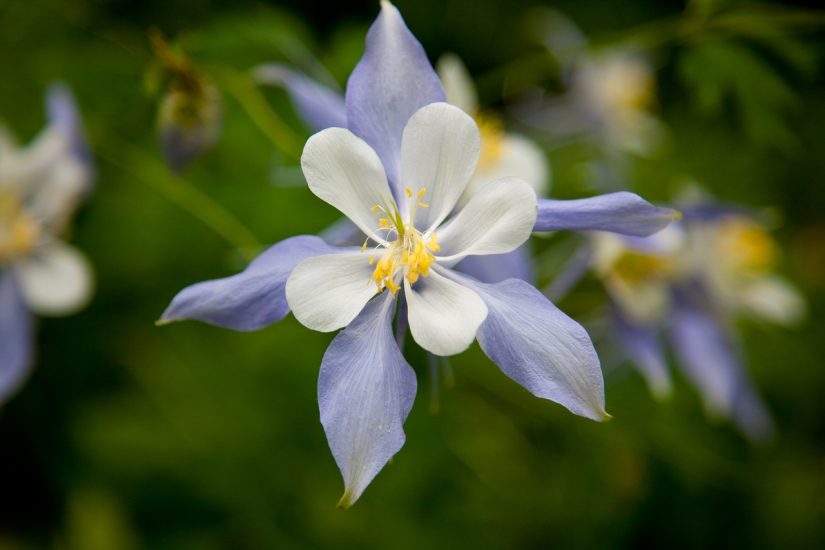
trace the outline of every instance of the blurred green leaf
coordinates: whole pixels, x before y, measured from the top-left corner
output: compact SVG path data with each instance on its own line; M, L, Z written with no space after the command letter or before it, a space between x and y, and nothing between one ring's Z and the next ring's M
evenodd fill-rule
M706 115L721 116L729 105L733 107L745 135L756 144L788 147L798 143L790 128L789 111L798 106L798 96L774 69L744 46L729 41L709 40L696 43L685 50L679 60L679 73L686 87L692 94L697 107Z

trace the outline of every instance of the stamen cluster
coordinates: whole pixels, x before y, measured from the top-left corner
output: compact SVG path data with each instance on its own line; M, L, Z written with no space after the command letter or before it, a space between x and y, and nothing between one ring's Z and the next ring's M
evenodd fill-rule
M0 195L0 265L12 258L27 254L35 245L39 237L39 230L36 223L22 208L18 199L12 195Z
M421 201L426 192L426 188L421 188L417 193L416 201L410 203L410 209L406 224L393 201L391 208L387 208L377 204L372 207L373 211L384 215L378 221L379 231L386 231L385 239L388 244L378 245L385 247L385 252L376 263L374 254L370 254L370 265L377 263L372 278L380 293L386 288L394 294L401 288L398 279L399 272L406 277L410 285L415 284L421 276L426 277L435 258L434 253L439 251L440 247L435 233L422 233L413 226L417 207L428 208L429 205ZM408 199L413 199L413 191L408 187L404 190ZM361 251L366 250L367 242L365 241Z

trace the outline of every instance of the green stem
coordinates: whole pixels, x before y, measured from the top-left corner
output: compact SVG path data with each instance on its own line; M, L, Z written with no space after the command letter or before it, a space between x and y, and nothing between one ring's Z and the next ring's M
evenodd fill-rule
M200 220L232 246L240 251L247 261L253 260L261 246L254 234L234 216L211 198L183 178L174 174L159 160L137 147L107 135L107 140L100 140L95 145L95 151L98 156L157 191L166 198L179 206Z
M247 113L250 118L270 140L276 149L293 159L299 159L303 147L303 143L272 109L259 89L257 84L248 73L220 67L210 67L210 72L221 87L230 93Z

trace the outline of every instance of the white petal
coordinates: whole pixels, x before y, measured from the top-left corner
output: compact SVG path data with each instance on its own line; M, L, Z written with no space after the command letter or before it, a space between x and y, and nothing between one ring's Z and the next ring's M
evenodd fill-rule
M663 319L670 304L670 292L667 281L659 279L643 279L631 281L617 275L615 271L615 265L626 252L634 252L664 259L671 257L676 253L681 242L681 233L673 230L669 227L650 237L638 238L627 237L608 232L594 231L589 233L593 253L592 258L593 269L603 281L608 292L618 308L628 321L642 325L658 323Z
M35 313L46 315L68 315L80 309L88 303L93 289L93 277L91 267L85 257L74 248L59 241L54 241L42 247L32 256L27 258L14 266L26 302Z
M329 332L346 326L355 318L372 296L376 295L377 289L371 278L374 267L369 265L368 254L359 252L318 256L302 261L292 272L286 284L286 293L287 301L297 320L309 328L323 332Z
M453 263L469 255L499 254L512 251L526 241L532 232L537 213L537 198L531 186L519 178L505 178L489 183L473 196L470 201L453 220L437 231L437 236L442 248L438 260L442 262Z
M89 173L86 167L72 157L65 156L54 161L49 172L43 175L39 185L33 190L28 200L30 211L40 219L44 221L49 232L54 235L60 234L68 222L78 203L88 187L89 181Z
M433 103L418 110L410 119L403 132L401 157L402 167L402 183L415 193L423 187L427 190L422 201L429 204L431 208L418 208L414 225L421 230L432 229L447 217L453 209L475 170L480 153L480 137L478 128L472 118L458 108L445 103Z
M314 194L340 211L356 224L364 233L379 242L384 242L376 233L378 225L376 216L371 210L372 206L377 204L390 209L394 203L382 164L374 150L365 142L346 129L338 128L329 128L310 137L304 149L301 161L303 171L309 186Z
M478 328L487 316L487 307L484 302L474 291L439 274L434 266L428 277L419 279L412 289L405 277L405 294L408 305L408 315L410 330L416 342L431 353L443 356L454 355L467 349L474 339Z
M550 191L551 175L550 166L544 153L535 143L523 136L511 134L506 134L501 145L502 150L500 158L479 168L472 178L464 194L464 201L469 200L474 193L487 183L508 176L520 178L530 184L538 196L545 196Z
M88 188L91 178L89 169L74 156L69 139L56 128L50 127L41 132L32 144L21 150L7 149L5 157L0 163L0 179L12 182L24 199L27 210L44 223L49 233L56 234L61 231L80 198Z
M449 103L463 110L470 115L475 115L478 110L478 98L474 83L466 67L458 56L451 53L446 53L438 60L436 69L445 91Z
M634 284L626 281L620 277L609 276L603 280L607 290L617 306L630 321L640 324L654 324L662 321L666 315L670 304L670 293L666 284L662 281L641 281Z
M741 289L740 306L753 316L771 322L784 325L791 325L801 320L806 312L805 302L797 290L785 281L775 276L766 276L755 280Z

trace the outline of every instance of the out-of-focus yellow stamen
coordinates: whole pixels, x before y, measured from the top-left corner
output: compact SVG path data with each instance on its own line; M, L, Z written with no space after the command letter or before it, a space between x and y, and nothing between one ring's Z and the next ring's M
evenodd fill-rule
M15 196L3 193L0 197L0 266L15 257L24 256L34 248L40 237L40 229L35 220L24 211L20 202Z
M499 161L503 153L504 132L501 120L494 116L478 113L475 118L481 135L481 151L478 165L478 169L482 170L493 165Z
M716 245L721 258L735 269L745 273L759 274L774 268L778 260L779 252L777 245L765 229L750 220L742 218L732 218L721 223L717 235Z
M612 264L611 274L629 284L636 284L648 281L665 279L673 274L675 270L675 263L672 258L627 250Z

